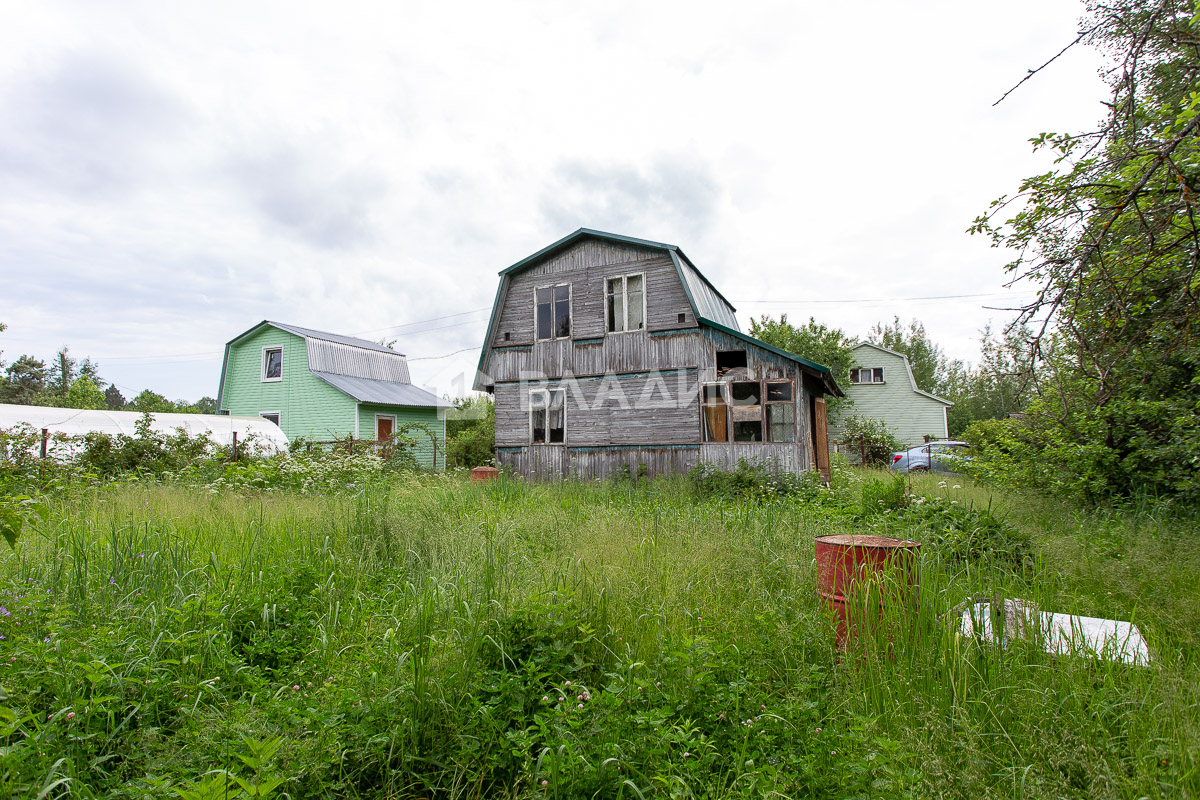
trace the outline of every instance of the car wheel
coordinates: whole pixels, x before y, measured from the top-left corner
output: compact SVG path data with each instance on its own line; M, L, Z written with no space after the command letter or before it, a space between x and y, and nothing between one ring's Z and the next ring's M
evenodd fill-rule
M910 468L909 471L912 472L926 472L930 469L926 466L918 465Z

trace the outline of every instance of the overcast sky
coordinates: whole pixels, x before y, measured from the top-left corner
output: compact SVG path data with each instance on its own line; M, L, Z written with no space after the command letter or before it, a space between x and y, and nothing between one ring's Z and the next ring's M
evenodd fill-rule
M1007 89L1074 39L1083 5L1073 0L811 3L566 3L32 2L0 0L0 315L4 361L26 352L48 359L61 345L93 358L128 397L147 387L174 399L216 395L223 343L265 318L374 339L386 337L410 357L415 380L452 396L469 387L500 270L582 226L679 245L736 307L744 330L761 313L819 320L861 337L879 320L919 318L949 356L975 361L980 328L1012 316L983 307L1017 304L1030 295L1004 290L1006 254L963 232L989 202L1050 163L1032 154L1028 139L1040 132L1090 130L1103 113L1098 55L1078 47L994 108Z

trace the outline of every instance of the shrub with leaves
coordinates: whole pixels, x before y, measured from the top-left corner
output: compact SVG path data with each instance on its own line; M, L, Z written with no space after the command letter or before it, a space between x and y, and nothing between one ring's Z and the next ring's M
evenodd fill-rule
M888 429L886 424L883 420L856 414L844 417L840 422L847 453L854 459L860 458L863 446L865 448L866 466L887 466L890 462L890 456L892 452L902 449L902 445Z

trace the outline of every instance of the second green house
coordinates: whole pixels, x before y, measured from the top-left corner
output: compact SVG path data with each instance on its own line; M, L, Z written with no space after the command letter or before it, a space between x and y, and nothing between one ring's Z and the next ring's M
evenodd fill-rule
M415 439L416 459L427 469L445 468L445 412L452 404L411 383L405 355L371 341L265 320L226 343L217 403L220 413L263 417L279 425L290 440L300 437L320 441L353 436L357 439L385 439L399 432Z

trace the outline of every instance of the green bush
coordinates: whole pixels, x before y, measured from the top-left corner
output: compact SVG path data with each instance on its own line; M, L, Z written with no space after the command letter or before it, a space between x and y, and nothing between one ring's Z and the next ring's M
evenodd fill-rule
M798 496L812 500L832 499L832 491L824 486L818 473L809 471L801 474L775 469L769 464L742 458L734 470L727 470L722 466L707 462L701 462L689 472L689 479L694 495L700 497L761 500L789 496Z
M902 445L888 429L884 420L855 414L844 417L840 422L847 453L853 456L860 456L860 445L865 444L866 466L886 466L890 464L892 452L902 449Z

